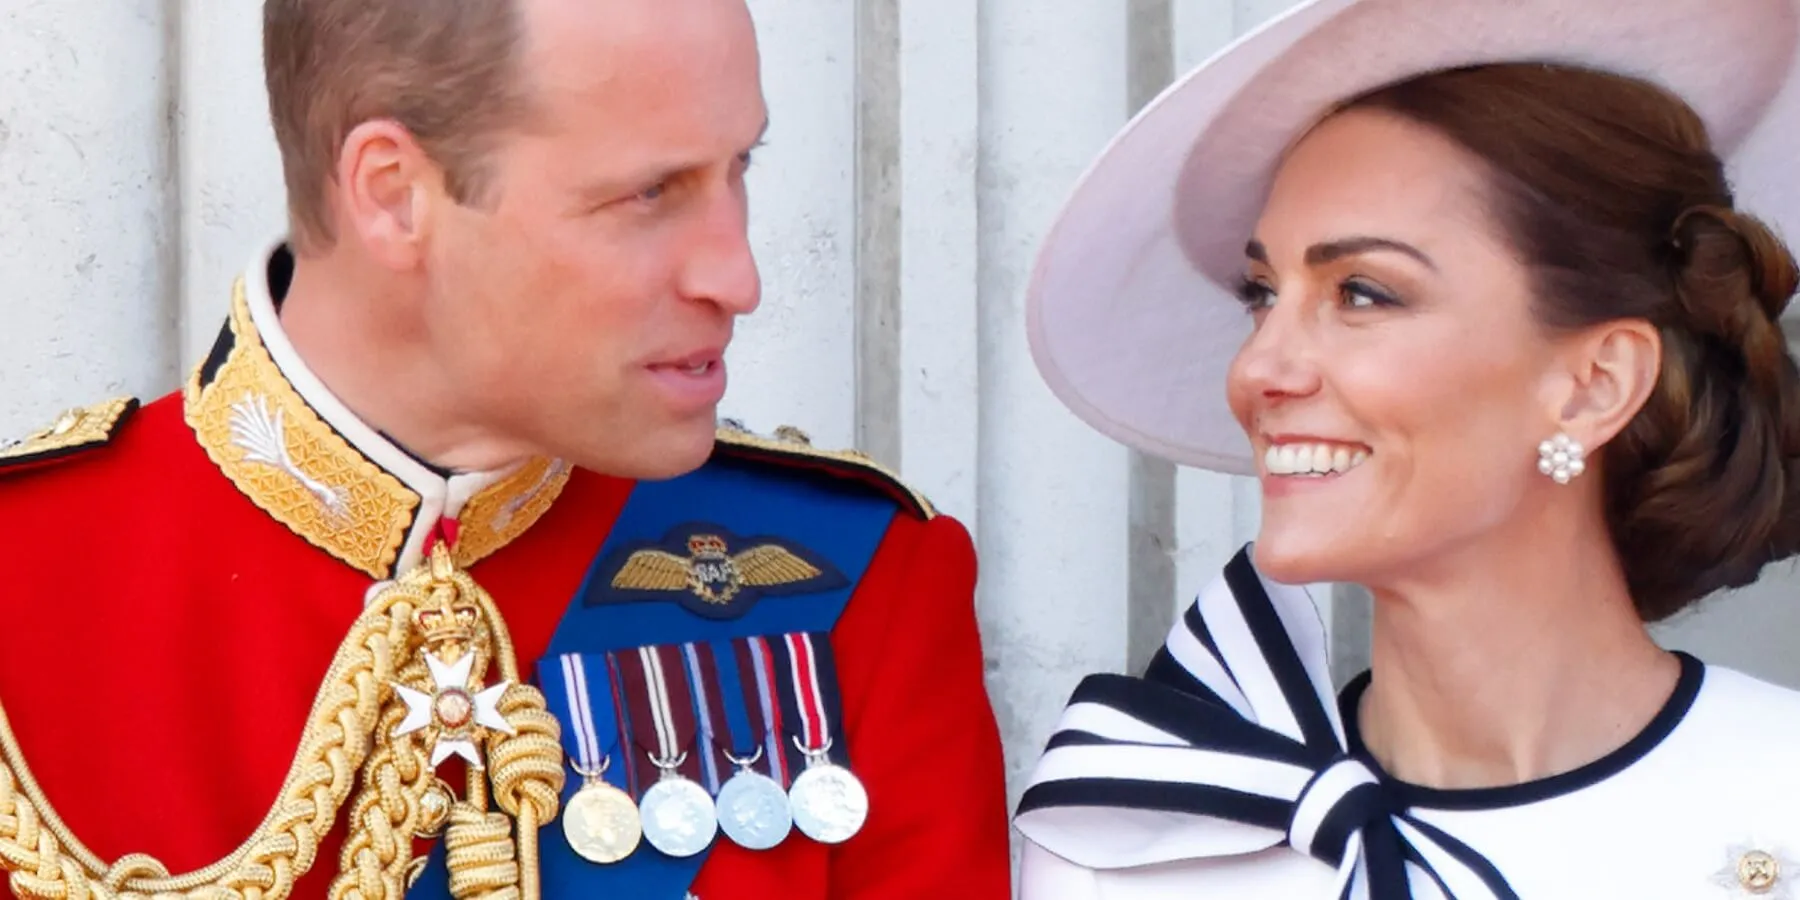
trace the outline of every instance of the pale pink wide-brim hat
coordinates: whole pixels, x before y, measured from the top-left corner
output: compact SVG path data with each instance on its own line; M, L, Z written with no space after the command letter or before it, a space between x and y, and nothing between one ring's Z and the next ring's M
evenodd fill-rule
M1796 86L1796 49L1800 42L1800 0L1310 0L1237 41L1169 88L1126 126L1079 181L1041 248L1027 295L1027 325L1033 357L1053 393L1087 423L1124 444L1181 464L1231 473L1254 473L1249 444L1225 403L1225 372L1251 326L1231 287L1243 271L1243 253L1282 153L1337 104L1376 87L1435 70L1482 63L1531 61L1576 64L1643 78L1673 91L1701 114L1732 177L1740 207L1764 219L1790 240L1800 235L1800 99Z

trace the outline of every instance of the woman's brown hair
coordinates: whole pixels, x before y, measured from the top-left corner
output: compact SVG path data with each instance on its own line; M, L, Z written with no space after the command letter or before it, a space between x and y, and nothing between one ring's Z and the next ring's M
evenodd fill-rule
M1747 585L1772 561L1800 553L1800 379L1777 320L1796 289L1796 264L1788 248L1761 221L1736 209L1728 179L1699 116L1678 98L1642 80L1562 65L1502 64L1439 72L1380 89L1347 106L1391 112L1438 130L1485 161L1492 171L1492 210L1533 275L1538 318L1550 329L1577 329L1623 318L1642 319L1659 328L1663 349L1660 377L1650 398L1622 433L1600 450L1607 519L1638 612L1647 621L1661 620L1717 589Z

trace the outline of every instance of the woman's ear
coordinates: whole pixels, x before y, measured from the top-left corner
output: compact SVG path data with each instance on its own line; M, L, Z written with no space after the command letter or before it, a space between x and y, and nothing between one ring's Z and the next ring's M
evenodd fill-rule
M1648 322L1640 319L1620 319L1591 327L1570 338L1561 356L1568 375L1555 408L1548 411L1561 430L1588 448L1600 447L1621 432L1648 400L1660 376L1662 347L1660 331Z

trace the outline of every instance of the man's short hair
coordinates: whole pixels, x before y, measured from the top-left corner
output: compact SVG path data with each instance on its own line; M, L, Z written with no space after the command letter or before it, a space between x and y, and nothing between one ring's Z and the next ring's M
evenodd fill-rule
M517 68L523 29L518 0L265 0L263 14L265 76L273 125L282 158L293 239L300 247L329 247L335 239L327 190L348 132L364 122L389 117L405 127L445 173L449 192L460 203L481 203L489 187L485 163L496 137L519 115L524 104Z

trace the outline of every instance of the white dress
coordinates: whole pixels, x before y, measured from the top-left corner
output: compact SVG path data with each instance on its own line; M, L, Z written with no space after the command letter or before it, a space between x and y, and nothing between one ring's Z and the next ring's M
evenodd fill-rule
M1603 900L1800 900L1800 694L1684 655L1678 687L1653 721L1626 746L1578 770L1523 785L1477 790L1436 790L1398 782L1380 771L1343 720L1326 679L1323 629L1304 591L1262 580L1241 553L1189 611L1144 679L1094 675L1079 688L1027 791L1016 823L1026 837L1020 900L1331 900L1338 897L1429 900ZM1367 676L1346 687L1342 708L1353 709Z

